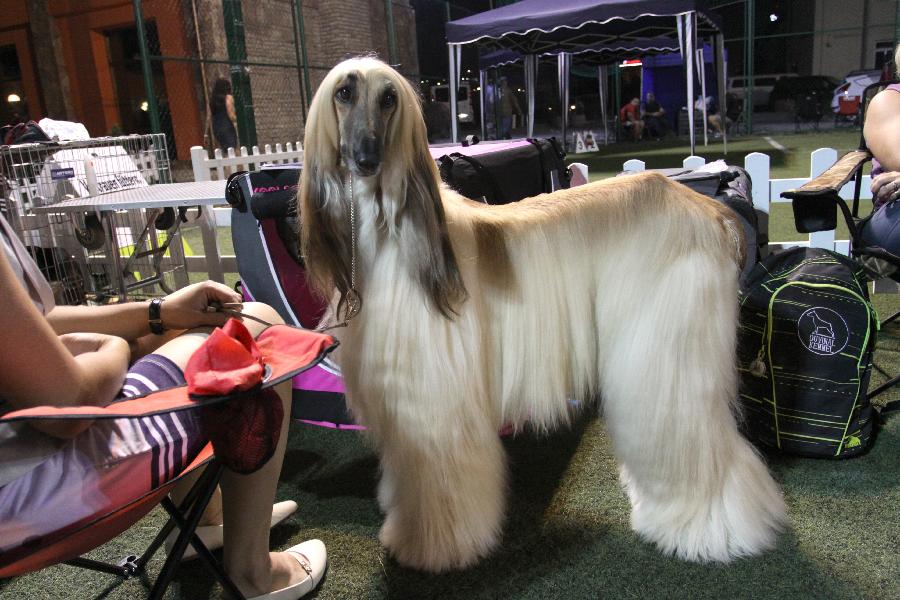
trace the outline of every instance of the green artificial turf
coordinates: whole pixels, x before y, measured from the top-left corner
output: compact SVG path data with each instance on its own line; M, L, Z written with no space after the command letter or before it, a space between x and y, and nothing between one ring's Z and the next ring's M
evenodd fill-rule
M302 506L297 514L272 531L272 548L284 548L314 536L326 542L330 569L316 593L307 597L321 600L412 599L708 599L900 599L900 414L889 415L870 453L852 460L834 461L767 455L773 473L785 491L791 522L772 551L725 565L696 565L665 556L630 532L628 502L619 488L609 440L603 423L590 411L570 429L545 436L528 433L504 440L510 463L509 510L501 544L493 554L469 570L432 576L400 567L381 548L376 537L381 520L375 497L378 461L361 434L293 423L277 499L294 499ZM141 598L149 589L148 577L126 580L65 566L57 566L0 583L0 599ZM199 562L183 565L166 597L182 599L221 598L220 588ZM159 508L122 536L90 554L111 561L138 550L152 538L164 520ZM900 325L888 325L880 333L873 372L873 387L900 369ZM804 172L796 155L805 154L807 172L809 151L822 145L799 134L778 162L793 165L794 172L775 176L799 176ZM771 239L782 239L792 228L788 211L773 210ZM879 294L872 298L882 317L900 308L900 295ZM150 580L155 577L162 563L161 553L149 564ZM877 402L900 398L900 390L892 389ZM613 158L587 157L598 166ZM763 150L748 139L745 151Z
M381 519L375 497L377 461L359 434L293 424L278 497L298 500L301 512L273 530L272 547L283 548L313 536L324 540L329 550L329 571L315 597L319 599L448 599L647 598L859 599L900 597L900 552L900 486L896 483L900 451L900 417L889 418L872 451L858 459L834 461L769 456L774 476L783 485L792 521L773 551L726 565L697 565L664 556L629 531L627 502L619 488L609 442L603 423L589 414L572 429L547 436L527 434L504 440L510 459L510 506L502 543L495 553L471 570L432 576L400 567L381 550L376 538ZM145 596L147 582L137 579L123 581L63 565L0 584L0 598L94 598L127 599ZM167 598L220 598L220 589L197 562L181 568ZM96 557L115 558L133 551L149 539L163 521L158 510L116 541L91 554ZM898 329L881 337L890 352L879 352L879 363L897 366ZM149 565L152 577L159 571L161 557Z

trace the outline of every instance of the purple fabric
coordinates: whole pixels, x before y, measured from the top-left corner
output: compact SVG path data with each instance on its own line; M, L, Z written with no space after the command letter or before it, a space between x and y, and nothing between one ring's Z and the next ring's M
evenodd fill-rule
M328 371L320 364L294 377L293 382L293 389L339 393L341 394L345 393L345 388L341 377Z
M316 421L301 419L298 421L311 425L341 430L365 430L367 427L353 424L343 424L321 421Z
M454 153L459 153L468 156L475 156L488 153L531 145L527 140L515 140L513 141L489 142L481 142L477 144L465 147L460 145L446 146L431 146L429 149L432 157L436 160L442 156Z
M326 302L317 296L312 290L306 271L291 258L278 234L275 219L262 219L261 225L269 253L273 263L274 271L290 304L302 327L313 330L319 323L326 307Z
M586 29L595 29L615 22L616 33L623 34L645 30L654 17L672 17L671 30L675 30L674 16L686 12L697 11L718 30L717 16L703 11L707 3L702 0L668 0L664 3L657 0L557 0L553 2L542 0L524 0L519 2L446 23L446 35L449 43L468 43L484 37L497 39L507 34L517 34L521 36L538 32L564 36L569 38L582 37Z
M874 177L884 172L883 167L877 159L873 157L872 166L871 177L875 178ZM881 91L890 90L896 92L900 92L900 84L891 84ZM876 208L882 204L883 202L876 206Z

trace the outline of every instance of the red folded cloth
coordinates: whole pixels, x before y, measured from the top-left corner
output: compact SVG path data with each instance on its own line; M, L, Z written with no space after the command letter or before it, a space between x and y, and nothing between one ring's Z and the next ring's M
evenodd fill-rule
M193 395L226 395L247 390L261 383L264 371L263 357L255 341L242 322L230 318L222 328L216 328L212 333L190 358L185 369L185 375L188 385L188 392Z
M273 455L279 439L284 413L281 399L273 389L262 387L265 370L262 353L243 323L231 318L222 329L216 328L189 360L185 372L189 393L193 395L214 396L237 395L227 402L203 407L201 411L202 429L212 443L217 458L228 468L242 474L252 473L262 467Z

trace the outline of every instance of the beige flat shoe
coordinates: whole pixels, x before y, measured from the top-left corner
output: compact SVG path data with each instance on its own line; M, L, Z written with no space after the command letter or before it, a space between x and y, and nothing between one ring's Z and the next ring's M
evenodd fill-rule
M296 584L265 594L253 597L247 600L298 600L317 587L325 571L327 564L327 555L326 548L323 542L317 539L313 539L294 546L285 551L295 558L307 574L306 578Z
M195 533L209 550L213 551L222 547L223 543L223 525L210 525L208 526L199 526L195 529ZM273 504L270 528L275 526L296 512L298 508L297 503L289 500ZM170 552L179 533L176 528L167 538L165 542L166 552ZM197 553L189 543L182 557L182 562L197 558Z

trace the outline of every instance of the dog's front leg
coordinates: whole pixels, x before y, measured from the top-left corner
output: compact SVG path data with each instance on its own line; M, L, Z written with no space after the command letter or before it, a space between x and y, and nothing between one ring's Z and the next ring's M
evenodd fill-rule
M383 477L388 478L379 485L379 501L388 512L380 534L381 542L402 565L433 572L439 572L468 566L489 553L499 540L505 504L506 458L497 433L485 419L471 415L467 417L392 427L391 435L380 443Z

